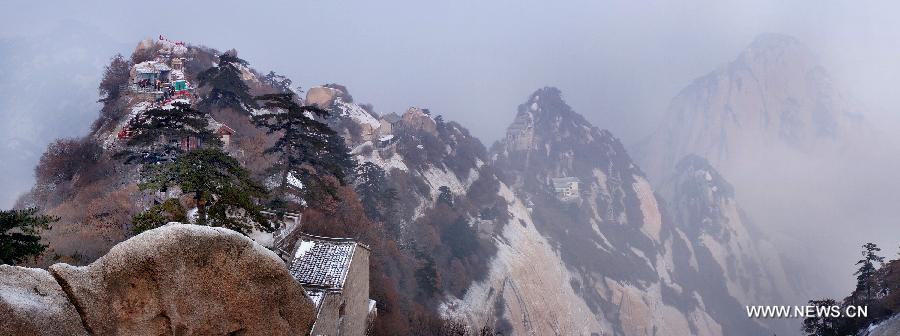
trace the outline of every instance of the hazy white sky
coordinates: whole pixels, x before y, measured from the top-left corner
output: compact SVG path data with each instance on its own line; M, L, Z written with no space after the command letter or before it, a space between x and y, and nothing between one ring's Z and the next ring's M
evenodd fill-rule
M867 102L893 95L892 79L900 76L900 22L894 18L900 7L895 2L813 1L525 1L307 1L275 2L247 1L119 2L85 1L52 3L40 1L5 1L0 16L1 36L35 35L74 21L99 28L99 32L130 46L141 38L160 34L221 49L235 48L259 70L274 70L288 75L304 87L327 82L346 84L358 100L373 103L379 112L400 111L411 105L425 106L452 119L461 121L489 145L512 119L515 107L533 90L546 84L560 87L571 104L600 127L608 128L628 142L646 135L672 96L692 79L731 59L758 34L768 31L795 35L821 54L832 72L860 92L856 95ZM114 50L95 50L109 55Z

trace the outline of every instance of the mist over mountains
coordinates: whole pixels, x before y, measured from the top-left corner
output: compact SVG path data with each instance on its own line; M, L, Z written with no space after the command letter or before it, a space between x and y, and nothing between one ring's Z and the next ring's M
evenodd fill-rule
M833 79L813 51L794 37L775 34L765 34L758 37L732 61L695 80L674 98L657 130L635 147L641 166L658 184L683 155L694 154L706 158L732 181L745 208L761 226L774 233L782 249L804 248L813 251L825 260L842 260L844 264L827 262L820 267L834 268L833 272L848 272L852 260L850 246L839 245L842 238L851 237L860 241L877 237L864 238L870 231L862 229L884 230L893 216L890 204L897 186L886 167L895 165L898 150L892 137L864 116L867 110L845 91L846 86ZM818 290L848 284L823 284ZM896 245L888 239L880 244ZM816 293L823 295L832 289Z
M373 239L370 226L383 225L374 245L389 251L375 257L373 274L385 275L372 284L379 302L398 303L383 330L408 330L416 325L400 321L403 314L448 317L517 334L653 334L745 335L797 333L797 321L748 320L742 307L755 304L804 304L807 299L847 292L861 242L876 241L892 255L897 234L900 146L881 109L860 103L855 94L870 87L848 79L847 69L831 67L836 61L799 37L770 33L731 40L691 66L672 64L674 76L665 76L662 63L649 62L605 77L597 75L617 66L604 61L627 58L625 52L582 35L559 37L550 30L528 25L532 37L521 43L536 50L500 50L493 57L509 61L501 66L482 63L489 51L469 55L471 67L447 67L448 50L432 41L428 52L413 47L398 52L409 68L379 68L378 57L360 55L394 55L376 46L341 41L341 30L298 39L301 45L329 48L344 66L322 66L324 55L285 51L270 58L259 46L276 49L288 42L260 37L246 53L238 48L251 65L241 67L241 78L255 94L286 91L262 72L287 66L299 102L318 105L333 113L327 124L341 136L355 161L381 171L383 185L400 191L389 214L373 212L367 196L343 185L340 217L318 208L309 213L315 232ZM127 55L134 43L117 43L106 31L74 24L33 37L0 37L0 111L3 115L0 183L5 187L0 202L39 205L64 219L47 237L59 256L95 258L128 233L126 220L147 204L147 196L136 191L137 171L114 164L108 146L140 102L131 98L116 100L108 125L88 132L100 109L96 85L115 50ZM67 180L46 183L20 198L33 184L33 167L53 138L77 138L84 143L103 147L99 160ZM269 159L260 149L269 139L242 115L225 108L209 112L236 130L233 148L256 177L266 177ZM197 39L189 44L202 66L216 66L221 53L199 43L232 46L226 41ZM354 82L369 66L383 76L384 87ZM567 48L575 41L586 50L603 49L607 58L594 61ZM676 46L653 47L660 57L688 57ZM419 73L440 86L404 79ZM639 44L624 36L611 46ZM415 63L414 58L433 59L433 63ZM490 50L485 39L472 42ZM509 36L493 31L487 36Z
M0 82L0 113L3 117L0 123L0 154L5 158L0 165L5 174L0 175L0 183L6 188L0 195L0 203L7 207L13 204L17 195L27 190L33 182L33 166L37 163L43 148L53 139L80 136L86 132L101 105L97 103L97 84L101 77L103 68L116 52L128 51L130 44L118 44L101 30L75 21L69 22L37 36L0 38L0 74L3 78Z

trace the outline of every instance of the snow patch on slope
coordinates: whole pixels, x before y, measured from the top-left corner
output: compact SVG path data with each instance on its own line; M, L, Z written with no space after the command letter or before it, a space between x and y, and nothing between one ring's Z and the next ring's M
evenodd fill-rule
M660 241L660 234L662 227L662 217L659 211L659 206L649 182L644 178L640 176L634 176L636 182L632 185L640 201L640 208L643 215L643 223L642 230L657 241Z
M389 174L394 168L405 172L409 170L408 166L405 163L402 156L395 152L391 152L391 155L387 159L383 158L380 152L374 149L371 141L366 141L352 150L351 153L356 155L356 160L361 163L370 162L375 164L385 170L385 172ZM366 147L373 148L368 155L361 154Z
M373 130L377 129L381 126L380 122L364 109L358 105L353 103L345 102L342 97L338 96L335 100L334 104L340 112L339 116L349 117L359 124L363 125L363 124L371 126Z

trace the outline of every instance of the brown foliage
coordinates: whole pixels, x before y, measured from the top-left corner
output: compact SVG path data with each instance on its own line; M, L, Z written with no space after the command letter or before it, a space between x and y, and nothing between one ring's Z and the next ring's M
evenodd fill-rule
M35 169L36 184L32 191L34 202L43 207L52 207L72 197L79 187L88 185L97 180L108 176L114 164L104 157L100 146L88 138L81 139L59 139L49 145Z
M124 58L120 53L111 58L110 63L106 66L103 77L100 82L98 90L101 97L100 101L105 102L117 99L123 91L123 87L127 85L129 81L132 63Z

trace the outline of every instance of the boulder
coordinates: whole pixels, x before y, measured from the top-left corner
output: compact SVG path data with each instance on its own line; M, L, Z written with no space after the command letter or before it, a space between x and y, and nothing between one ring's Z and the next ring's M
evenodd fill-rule
M78 267L62 264L53 265L50 269L79 310L86 329L95 335L158 335L165 334L188 335L306 335L315 319L314 307L302 287L291 277L282 260L273 253L240 234L228 229L171 223L165 226L145 232L113 247L107 254L88 266Z
M320 86L310 88L307 92L305 104L316 105L321 107L326 108L330 106L336 97L337 93L337 90L331 88Z
M82 324L81 319L75 307L69 301L66 294L50 273L45 270L19 267L6 265L0 265L0 335L89 335Z
M437 127L433 118L426 114L424 110L416 107L410 107L403 115L401 121L405 126L415 129L419 129L432 134L437 134Z

